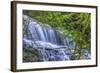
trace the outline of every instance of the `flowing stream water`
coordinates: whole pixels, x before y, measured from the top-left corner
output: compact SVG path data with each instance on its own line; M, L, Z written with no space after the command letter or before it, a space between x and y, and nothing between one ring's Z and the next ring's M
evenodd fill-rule
M23 36L23 47L28 49L30 48L37 49L40 53L43 59L43 61L59 61L70 60L70 57L72 53L71 50L76 48L76 44L72 39L71 37L67 37L67 36L64 38L60 30L54 29L47 24L44 24L40 23L26 15L23 15L24 24L23 25L23 29L25 32L25 34Z

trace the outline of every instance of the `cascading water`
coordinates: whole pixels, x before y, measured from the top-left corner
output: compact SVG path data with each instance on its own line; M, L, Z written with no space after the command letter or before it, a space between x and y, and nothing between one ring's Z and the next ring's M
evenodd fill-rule
M38 23L37 21L25 15L23 15L23 18L26 22L22 25L24 25L23 28L25 32L25 34L23 36L23 47L28 49L30 48L37 49L41 54L44 62L45 61L59 61L70 60L71 52L70 50L73 49L77 48L76 47L76 43L71 39L73 38L67 38L69 37L64 38L60 35L62 35L59 30L55 30L48 25L43 25L42 23Z

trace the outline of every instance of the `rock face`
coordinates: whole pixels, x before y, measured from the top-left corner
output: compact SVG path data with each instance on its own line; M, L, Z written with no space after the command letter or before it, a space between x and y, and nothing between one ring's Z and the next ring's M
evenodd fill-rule
M40 23L26 15L23 15L23 21L24 19L23 26L23 32L24 30L23 39L23 48L28 50L28 49L32 48L30 49L35 49L37 50L39 55L42 56L39 58L43 61L59 61L70 60L70 57L72 53L71 50L76 48L76 43L71 39L73 38L68 37L64 38L62 34L61 34L59 30L56 30L52 28L47 24L44 24Z

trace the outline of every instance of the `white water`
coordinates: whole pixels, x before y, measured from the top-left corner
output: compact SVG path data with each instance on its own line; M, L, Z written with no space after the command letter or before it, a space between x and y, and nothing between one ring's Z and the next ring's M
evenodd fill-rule
M23 37L23 47L29 49L29 48L33 48L39 50L37 49L41 49L44 62L45 61L57 61L70 60L71 53L70 51L71 49L75 49L76 47L76 43L71 39L73 38L68 38L66 35L66 38L63 38L62 35L59 30L56 30L52 29L48 24L47 26L49 27L47 27L41 23L39 23L35 21L33 21L35 20L25 15L25 21L26 19L28 23L24 23L24 27L26 27L25 30L26 32Z

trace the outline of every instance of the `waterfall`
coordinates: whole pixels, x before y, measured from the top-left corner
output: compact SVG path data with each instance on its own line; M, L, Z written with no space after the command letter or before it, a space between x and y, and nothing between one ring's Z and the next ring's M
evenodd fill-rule
M43 58L43 61L59 61L70 60L71 53L70 49L75 49L76 47L76 43L71 39L73 38L68 38L66 35L66 38L63 38L61 32L60 34L59 30L54 29L48 25L49 24L44 25L41 23L40 23L33 19L25 15L23 15L23 19L28 23L24 23L23 26L24 31L25 29L25 34L23 36L23 47L28 49L31 48L36 49L42 52L41 53L41 54Z

